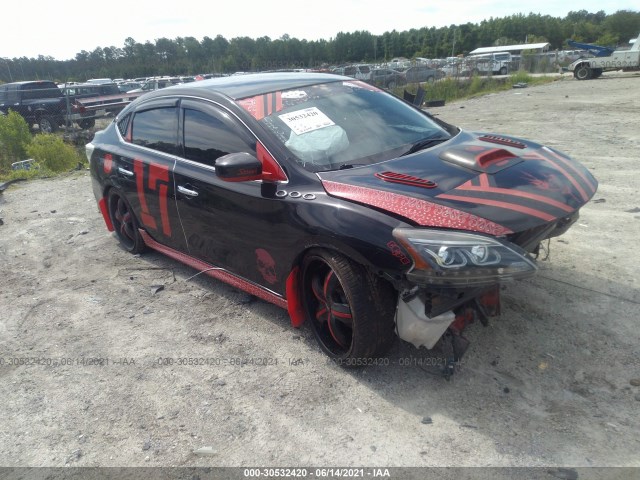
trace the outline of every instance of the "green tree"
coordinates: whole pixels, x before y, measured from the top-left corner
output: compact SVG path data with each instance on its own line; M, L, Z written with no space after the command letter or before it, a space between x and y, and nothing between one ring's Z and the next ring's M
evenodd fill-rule
M27 148L31 141L32 137L27 123L22 116L15 112L11 111L6 115L0 114L0 171L4 173L9 171L13 162L23 160L27 158Z

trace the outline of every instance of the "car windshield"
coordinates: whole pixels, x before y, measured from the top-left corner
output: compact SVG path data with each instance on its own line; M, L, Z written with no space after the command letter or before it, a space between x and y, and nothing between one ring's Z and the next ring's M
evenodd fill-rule
M369 84L355 81L334 82L281 91L238 100L238 104L250 113L286 147L296 161L306 169L313 172L332 170L353 166L373 164L406 154L420 144L426 148L451 137L451 133L424 113L408 105L401 100ZM437 142L426 142L433 139Z

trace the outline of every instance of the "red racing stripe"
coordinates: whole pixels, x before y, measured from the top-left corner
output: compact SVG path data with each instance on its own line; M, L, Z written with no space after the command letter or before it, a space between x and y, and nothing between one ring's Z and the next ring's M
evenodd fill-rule
M565 158L553 151L549 149L550 150L545 150L552 154L556 158L560 161L566 166L573 170L585 183L587 185L591 188L592 193L595 193L597 185L594 184L592 180L585 176L583 171L582 171L575 165L569 161Z
M473 203L491 206L516 211L548 221L555 220L557 217L535 209L515 204L488 199L445 194L440 194L437 198L460 201L469 203Z
M489 181L488 177L486 173L484 173L480 175L479 174L478 179L480 183L480 188L487 187L489 187Z
M568 212L573 212L575 209L563 203L541 195L520 191L496 187L484 186L486 187L468 186L463 185L452 191L456 192L461 190L468 191L485 192L502 194L510 196L519 197L529 199L550 205Z
M575 178L560 165L552 159L548 157L543 156L538 151L533 153L522 157L523 158L527 158L539 160L543 160L549 163L555 167L574 187L580 194L584 202L588 201L590 197L586 193L585 191Z

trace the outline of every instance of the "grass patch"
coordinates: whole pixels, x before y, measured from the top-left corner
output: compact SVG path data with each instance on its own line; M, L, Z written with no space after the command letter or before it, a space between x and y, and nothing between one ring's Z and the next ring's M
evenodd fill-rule
M462 79L448 78L438 81L431 85L426 84L422 87L426 89L425 101L444 100L447 102L451 102L512 89L514 84L526 83L530 86L550 83L557 80L557 78L548 76L534 77L525 72L519 71L507 77L500 77L500 78L480 76L472 76L470 79L466 78Z
M13 180L27 180L45 178L49 178L54 176L57 174L46 168L41 168L37 163L34 167L28 170L14 170L0 174L0 183Z

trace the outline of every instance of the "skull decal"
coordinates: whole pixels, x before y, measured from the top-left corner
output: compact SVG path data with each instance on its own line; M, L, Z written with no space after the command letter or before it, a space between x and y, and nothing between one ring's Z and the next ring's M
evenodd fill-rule
M265 250L260 248L255 250L257 264L257 268L262 275L265 281L270 284L274 284L277 280L276 271L275 269L276 265L274 260L270 253Z

